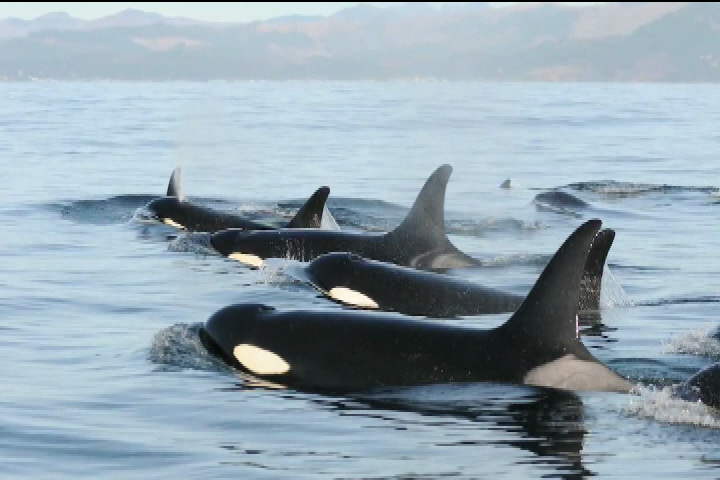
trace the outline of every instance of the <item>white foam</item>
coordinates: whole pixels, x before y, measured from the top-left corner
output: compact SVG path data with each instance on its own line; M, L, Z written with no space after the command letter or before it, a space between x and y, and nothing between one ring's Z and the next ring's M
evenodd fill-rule
M709 325L685 333L663 344L662 352L668 354L688 354L713 358L717 359L720 358L720 342L709 335L715 332L717 325Z
M632 388L629 402L623 409L627 414L644 418L651 418L659 422L673 424L683 424L714 428L720 428L720 412L709 407L699 402L689 402L674 395L673 388L668 386L659 388L651 386L643 386L637 385Z

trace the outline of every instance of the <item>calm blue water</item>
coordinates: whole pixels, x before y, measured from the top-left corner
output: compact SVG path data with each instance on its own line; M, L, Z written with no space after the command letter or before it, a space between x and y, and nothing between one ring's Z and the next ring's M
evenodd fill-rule
M720 324L720 129L720 87L708 85L498 84L453 83L54 83L0 84L0 160L4 193L0 211L0 379L0 478L524 478L593 476L609 478L720 477L720 413L670 397L668 387L720 358L720 345L705 335ZM445 385L340 397L308 394L254 383L207 356L197 340L197 327L218 309L235 302L264 302L280 308L342 309L287 273L298 265L279 259L263 270L251 270L206 250L191 236L133 220L134 211L165 191L172 168L182 164L184 189L191 198L266 219L287 218L319 185L331 186L329 206L343 228L382 231L398 225L427 177L444 162L455 167L446 192L446 220L453 243L486 262L483 268L453 273L488 285L526 293L558 246L583 220L598 218L617 232L603 283L602 322L582 329L583 340L596 356L638 384L635 394L551 393L523 387L492 385ZM547 209L534 202L535 195L558 187L590 204L585 209ZM484 328L502 323L507 314L454 320ZM498 188L509 177L513 188Z

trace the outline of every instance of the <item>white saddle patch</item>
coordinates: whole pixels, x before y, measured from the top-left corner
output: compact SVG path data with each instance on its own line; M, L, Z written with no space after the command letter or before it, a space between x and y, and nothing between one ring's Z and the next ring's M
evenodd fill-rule
M228 258L238 261L246 265L259 268L263 265L264 261L263 259L255 255L251 254L246 254L235 252L228 255Z
M340 302L365 308L379 309L378 305L374 300L363 294L354 290L344 287L334 287L327 293L330 297Z
M272 352L250 344L242 344L235 347L233 353L236 358L242 365L255 374L268 375L277 375L287 373L290 369L289 364L280 356Z
M535 368L526 374L523 383L530 385L582 391L606 391L627 392L632 386L629 382L608 368L599 363L580 360L571 353L558 359Z

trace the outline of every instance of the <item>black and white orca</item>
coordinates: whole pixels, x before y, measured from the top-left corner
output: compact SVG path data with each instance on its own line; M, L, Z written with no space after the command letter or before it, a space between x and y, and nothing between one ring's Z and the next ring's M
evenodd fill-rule
M195 232L215 232L231 228L247 230L275 230L277 227L253 221L244 217L227 212L223 212L190 202L183 195L180 183L180 170L178 166L172 173L168 186L166 196L154 199L143 209L144 217L184 230ZM329 219L329 212L326 207L326 203L330 189L326 185L316 190L286 226L286 228L321 228L323 224L323 216L327 217L330 225L334 224L334 219Z
M213 234L209 242L220 254L257 268L268 258L286 258L306 262L326 253L337 252L355 253L363 257L424 270L441 270L479 265L479 261L463 253L451 243L446 234L444 219L444 206L446 187L453 168L449 165L442 165L427 180L403 222L393 231L383 234L363 233L343 231L327 231L314 229L283 229L271 231L249 231L237 229L230 229Z
M582 224L562 245L545 268L524 301L503 325L487 330L407 317L400 314L359 311L276 311L273 307L261 304L239 304L222 308L207 320L200 334L207 349L238 369L273 383L297 388L327 391L355 391L386 386L409 386L455 382L488 382L530 385L563 389L628 392L632 384L595 358L581 342L578 331L577 308L581 280L588 253L602 221L594 219Z
M322 255L308 263L304 269L311 284L326 296L340 303L361 308L393 311L405 314L441 318L448 318L460 316L514 312L526 297L483 286L477 283L439 273L419 270L364 258L354 254L341 252ZM599 311L601 283L605 261L615 235L614 230L604 229L595 237L585 264L578 304L578 311Z

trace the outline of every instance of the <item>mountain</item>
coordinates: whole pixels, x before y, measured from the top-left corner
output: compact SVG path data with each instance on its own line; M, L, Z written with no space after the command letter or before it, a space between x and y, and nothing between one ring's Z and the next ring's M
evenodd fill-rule
M131 10L93 21L75 19L64 13L53 13L28 21L16 19L0 19L0 80L53 79L186 80L232 79L283 79L374 80L421 78L459 80L540 81L720 82L720 4L712 2L625 2L575 6L547 3L518 4L502 8L492 8L486 3L447 4L440 9L428 3L417 2L382 8L363 3L328 16L286 16L260 22L236 24L202 22Z

